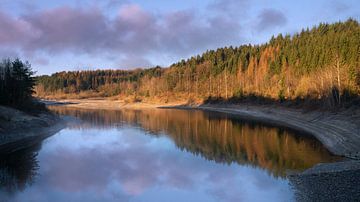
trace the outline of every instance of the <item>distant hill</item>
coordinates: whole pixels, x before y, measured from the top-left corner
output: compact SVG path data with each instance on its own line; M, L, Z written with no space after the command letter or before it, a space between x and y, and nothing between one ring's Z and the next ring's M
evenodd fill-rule
M164 102L175 100L201 101L206 100L220 100L241 101L250 98L276 101L294 101L299 100L304 101L311 100L330 107L339 106L357 99L360 94L360 26L356 20L350 19L345 22L330 24L321 23L311 29L307 29L293 35L280 35L271 38L270 42L260 45L243 45L239 47L227 47L209 51L174 64L167 68L154 67L150 69L122 70L104 70L64 72L56 73L50 76L41 76L37 78L36 93L41 97L64 98L74 96L86 97L101 96L115 96L132 97L137 100L148 99L156 99Z

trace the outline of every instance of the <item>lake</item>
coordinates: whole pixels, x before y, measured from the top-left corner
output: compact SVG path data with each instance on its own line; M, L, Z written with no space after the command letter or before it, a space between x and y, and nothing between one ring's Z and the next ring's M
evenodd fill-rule
M69 122L66 128L39 144L18 152L0 157L0 197L6 201L56 201L169 201L173 202L180 201L290 201L294 200L293 191L286 176L286 172L300 172L321 162L331 162L337 160L319 142L309 136L284 129L242 120L230 115L219 113L190 110L160 109L125 110L101 110L79 109L62 106L51 106L51 110L66 117Z

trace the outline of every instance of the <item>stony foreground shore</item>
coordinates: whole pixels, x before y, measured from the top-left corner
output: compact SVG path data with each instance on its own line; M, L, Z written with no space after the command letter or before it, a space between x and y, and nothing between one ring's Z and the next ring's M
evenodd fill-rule
M294 190L295 194L295 199L299 201L360 201L360 161L343 161L345 162L329 163L323 164L319 164L299 174L292 174L288 176L291 185Z
M44 112L36 115L31 115L10 107L0 106L0 153L10 153L14 151L19 150L23 148L28 147L39 142L44 139L54 134L60 130L64 127L64 122L58 117L48 112Z

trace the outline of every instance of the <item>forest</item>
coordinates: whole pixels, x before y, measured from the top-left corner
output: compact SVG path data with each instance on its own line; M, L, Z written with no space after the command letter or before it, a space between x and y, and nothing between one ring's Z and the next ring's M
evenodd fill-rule
M18 59L12 60L8 59L4 59L0 64L0 105L13 106L19 108L25 107L30 107L33 100L32 95L34 92L35 80L33 76L34 72L32 71L31 66L28 62L23 62Z
M44 98L60 98L117 97L117 98L132 101L156 101L164 103L175 101L185 101L189 103L210 102L242 102L249 101L293 103L312 103L320 106L333 107L352 105L360 105L359 97L360 93L360 25L356 20L348 19L347 21L330 24L322 23L312 28L304 29L292 35L286 35L280 34L271 38L267 43L258 45L244 45L237 47L227 47L207 51L201 55L197 55L185 60L184 59L165 68L159 66L147 69L123 70L104 70L59 72L49 76L45 75L37 77L36 96Z

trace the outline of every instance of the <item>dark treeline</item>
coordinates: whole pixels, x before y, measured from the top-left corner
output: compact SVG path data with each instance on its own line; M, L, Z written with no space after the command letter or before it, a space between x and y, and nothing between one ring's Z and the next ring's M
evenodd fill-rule
M47 76L42 76L38 78L37 92L38 96L59 98L77 94L85 97L94 96L112 96L116 95L132 97L139 99L155 99L163 101L179 100L200 101L208 99L241 100L249 97L262 98L275 101L298 100L317 100L319 104L332 107L341 105L352 100L356 100L360 93L360 27L357 21L350 19L345 22L330 24L323 23L311 29L307 29L293 35L280 35L271 38L270 42L260 45L243 45L239 47L227 47L209 51L174 64L167 68L155 68L144 70L139 69L130 71L114 70L81 71L75 72L62 72Z
M7 105L19 107L26 105L30 102L32 102L32 98L33 90L35 83L34 76L33 78L34 73L31 68L31 65L27 62L23 62L18 59L12 60L8 59L4 59L0 64L0 105Z
M38 152L41 147L41 142L30 147L18 150L9 154L5 153L0 153L0 191L2 194L2 199L6 200L6 195L4 195L4 191L10 194L14 194L17 192L21 192L26 188L33 183L37 176L39 167L37 158Z
M138 69L129 71L127 70L106 70L84 71L78 71L62 72L56 73L50 76L42 76L38 77L38 82L40 87L36 88L38 93L45 92L58 92L60 91L67 94L70 93L78 93L82 91L101 91L104 93L103 96L112 96L117 95L123 92L128 86L129 90L133 88L133 84L137 82L144 77L160 77L163 71L164 70L159 67L148 69Z

